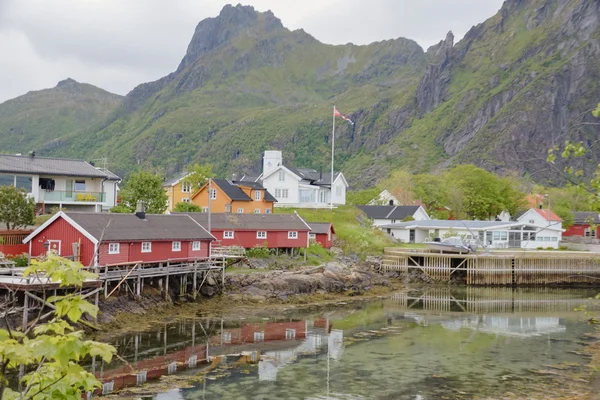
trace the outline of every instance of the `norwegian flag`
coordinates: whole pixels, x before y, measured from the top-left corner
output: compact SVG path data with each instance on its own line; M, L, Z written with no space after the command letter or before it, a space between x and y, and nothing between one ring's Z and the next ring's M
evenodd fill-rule
M348 117L339 112L335 106L334 108L334 114L336 117L340 117L345 120L349 122L352 125L354 125L354 122Z

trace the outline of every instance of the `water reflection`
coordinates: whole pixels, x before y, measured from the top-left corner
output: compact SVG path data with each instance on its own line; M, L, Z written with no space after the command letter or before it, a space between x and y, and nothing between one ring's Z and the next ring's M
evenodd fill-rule
M576 353L580 348L579 337L589 329L573 309L585 303L589 309L598 309L598 303L590 298L594 291L452 288L405 291L387 300L329 307L301 315L299 311L287 311L265 319L251 320L230 317L179 321L156 330L122 337L115 340L120 356L130 364L95 365L98 377L115 389L140 383L140 371L148 381L167 374L185 374L203 378L191 387L163 393L155 399L236 398L305 398L309 399L414 398L431 399L446 395L450 398L472 398L475 392L510 388L510 382L504 381L498 386L498 379L514 379L517 386L522 387L523 373L548 364L583 361Z

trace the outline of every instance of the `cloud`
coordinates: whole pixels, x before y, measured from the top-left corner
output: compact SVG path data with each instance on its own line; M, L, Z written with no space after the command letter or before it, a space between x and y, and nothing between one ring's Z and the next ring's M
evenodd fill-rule
M54 86L58 81L68 77L93 84L123 95L140 83L157 79L174 70L184 55L197 23L204 18L216 16L227 1L216 0L54 0L0 0L0 52L4 60L0 64L0 102L29 91ZM303 29L323 42L337 44L352 42L360 44L403 36L413 39L425 47L442 40L448 30L453 30L458 40L473 25L494 14L501 4L501 0L308 0L250 0L246 2L260 11L271 10L290 29Z

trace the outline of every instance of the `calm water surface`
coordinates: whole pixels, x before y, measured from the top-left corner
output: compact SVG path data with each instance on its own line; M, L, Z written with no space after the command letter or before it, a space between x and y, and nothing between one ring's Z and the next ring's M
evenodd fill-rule
M166 373L180 378L178 388L145 398L161 400L202 399L456 399L485 398L506 393L528 393L529 387L552 384L550 377L532 372L564 365L587 364L589 360L578 354L585 345L585 334L591 331L581 312L573 312L574 308L586 302L590 310L598 308L597 303L589 299L596 291L548 289L544 290L458 288L437 288L404 292L386 300L343 304L306 310L285 310L257 316L229 315L222 318L198 318L165 324L151 331L114 338L119 354L137 370L146 370L147 379ZM106 381L114 381L115 388L135 383L136 377L131 368L116 361L109 365L95 365L95 372ZM208 356L211 364L202 362Z

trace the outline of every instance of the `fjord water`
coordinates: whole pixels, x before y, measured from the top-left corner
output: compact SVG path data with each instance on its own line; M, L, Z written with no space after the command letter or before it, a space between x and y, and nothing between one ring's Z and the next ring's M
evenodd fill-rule
M573 310L584 303L590 309L597 309L593 290L534 289L431 288L406 291L387 299L304 309L270 310L251 317L245 314L182 320L162 325L155 330L114 339L120 355L139 369L150 369L162 362L181 361L173 388L145 398L162 400L193 399L439 399L503 398L506 393L527 399L532 390L546 392L548 396L565 383L557 378L564 370L584 369L589 359L579 354L586 344L586 334L592 331L583 313ZM206 352L213 361L209 364L200 363L188 369L182 368L192 353L202 355ZM105 375L119 367L116 363L100 367Z

